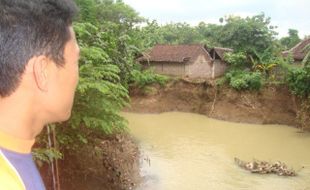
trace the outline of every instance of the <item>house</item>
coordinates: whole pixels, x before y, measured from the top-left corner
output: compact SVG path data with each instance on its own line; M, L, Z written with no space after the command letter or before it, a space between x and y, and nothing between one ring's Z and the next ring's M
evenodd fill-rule
M293 58L294 58L295 62L301 62L304 58L306 54L306 52L304 50L305 47L310 44L310 38L308 38L300 42L295 46L289 50L285 51L282 52L283 57L284 56L289 56L287 55L292 54Z
M226 63L222 60L225 52L232 52L232 49L224 48L217 48L207 49L206 46L199 44L195 44L193 45L157 45L154 47L147 53L137 60L145 67L150 67L154 69L157 73L175 76L187 77L192 78L205 78L212 79L217 77L223 75L227 67Z

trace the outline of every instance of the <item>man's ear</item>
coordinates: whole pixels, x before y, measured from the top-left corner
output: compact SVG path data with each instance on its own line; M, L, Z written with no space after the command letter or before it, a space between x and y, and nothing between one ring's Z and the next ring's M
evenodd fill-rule
M36 83L39 89L46 92L48 91L48 67L49 59L45 56L40 56L32 58L33 64L33 72Z

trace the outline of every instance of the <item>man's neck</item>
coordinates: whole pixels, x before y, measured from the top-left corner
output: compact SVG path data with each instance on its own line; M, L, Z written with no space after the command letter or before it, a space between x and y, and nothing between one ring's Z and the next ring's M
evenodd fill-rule
M8 121L7 117L1 115L0 118L0 130L3 132L20 139L27 140L31 140L33 139L40 133L44 126L43 125L39 126L35 124L31 124L26 122L22 122L16 121L19 119L16 119L12 118L11 121Z
M4 101L0 100L0 130L3 132L20 139L27 140L31 140L33 139L40 133L44 126L44 123L40 121L40 113L36 114L34 112L31 107L22 103L23 102L13 104L12 105L11 100L6 100ZM11 106L13 105L17 105L15 107Z

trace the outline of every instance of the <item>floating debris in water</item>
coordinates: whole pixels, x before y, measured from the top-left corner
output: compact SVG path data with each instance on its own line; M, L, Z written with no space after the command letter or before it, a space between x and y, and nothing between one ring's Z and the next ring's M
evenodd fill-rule
M273 164L265 161L261 161L255 160L251 162L246 162L241 160L237 158L234 158L236 164L242 168L247 170L253 173L266 174L272 174L270 173L276 174L280 176L295 176L297 175L295 171L292 169L288 169L285 163L278 161L274 163Z

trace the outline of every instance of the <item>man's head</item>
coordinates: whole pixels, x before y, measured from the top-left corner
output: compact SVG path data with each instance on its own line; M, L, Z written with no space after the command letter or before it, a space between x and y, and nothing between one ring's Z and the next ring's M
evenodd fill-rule
M23 98L27 101L32 102L35 110L41 114L47 122L63 121L69 118L73 102L74 92L78 79L78 64L79 50L71 24L76 11L76 7L72 0L0 0L0 99L4 100L14 96Z

